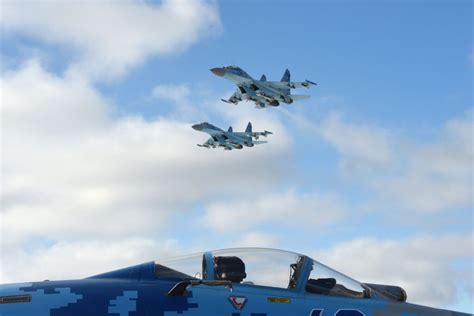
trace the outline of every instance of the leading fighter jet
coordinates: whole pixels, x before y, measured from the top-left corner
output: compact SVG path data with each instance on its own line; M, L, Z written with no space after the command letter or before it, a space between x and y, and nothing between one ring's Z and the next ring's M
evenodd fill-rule
M223 77L233 82L237 85L237 89L229 99L221 99L223 102L237 104L243 100L253 101L257 108L263 108L271 106L275 107L280 105L280 102L290 104L294 101L310 97L307 95L292 95L289 89L302 88L300 87L309 88L317 83L307 80L303 82L290 82L290 73L287 68L280 81L267 81L265 74L258 80L254 79L239 67L235 66L220 67L210 69L211 72L218 76Z
M242 149L244 146L248 147L252 147L256 144L266 143L266 141L258 141L259 137L262 136L266 137L268 135L273 133L265 130L264 132L253 132L251 122L249 122L245 131L243 132L234 132L231 125L227 131L225 131L207 122L202 123L193 125L192 128L196 130L208 133L211 137L203 144L197 144L201 147L211 148L222 147L226 150L238 149Z
M179 258L150 262L77 280L47 281L0 285L0 316L7 316L287 316L469 316L469 314L433 308L407 303L407 294L401 287L378 284L360 283L302 254L270 249L241 248L211 251ZM440 280L433 279L422 285L428 288ZM397 272L386 270L389 275ZM432 288L433 294L436 297L436 289ZM443 287L443 283L436 286Z

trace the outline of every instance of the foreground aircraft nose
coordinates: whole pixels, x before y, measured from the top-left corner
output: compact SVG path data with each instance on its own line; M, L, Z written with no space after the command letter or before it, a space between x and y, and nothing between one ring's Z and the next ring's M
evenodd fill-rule
M224 76L225 72L226 71L222 68L217 68L219 67L210 69L211 72L218 76L222 76L220 77Z

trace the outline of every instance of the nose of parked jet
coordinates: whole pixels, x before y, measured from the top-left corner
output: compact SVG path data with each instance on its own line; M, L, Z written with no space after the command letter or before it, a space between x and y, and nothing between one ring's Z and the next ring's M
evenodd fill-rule
M198 131L201 131L202 129L202 124L196 124L192 126L192 128Z
M225 72L226 71L222 68L217 67L215 68L210 69L211 72L218 76L224 76Z

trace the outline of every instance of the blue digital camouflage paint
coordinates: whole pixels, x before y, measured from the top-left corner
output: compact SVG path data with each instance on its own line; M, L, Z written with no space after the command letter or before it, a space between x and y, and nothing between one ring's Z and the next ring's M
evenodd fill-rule
M62 281L50 281L0 285L0 316L103 316L107 315L124 316L285 316L291 315L312 316L465 316L469 314L437 309L405 303L407 296L404 290L396 286L360 283L306 256L294 253L267 249L243 248L207 252L183 258L147 263L78 280Z

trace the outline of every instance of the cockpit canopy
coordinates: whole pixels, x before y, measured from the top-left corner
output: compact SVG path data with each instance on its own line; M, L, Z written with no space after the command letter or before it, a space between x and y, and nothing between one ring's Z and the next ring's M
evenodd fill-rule
M230 65L230 66L223 67L226 71L245 78L251 79L250 74L249 76L244 70L239 67L234 65Z
M304 291L315 294L360 298L367 297L370 291L362 284L304 255L285 251L261 248L237 248L211 251L156 262L156 275L160 278L173 278L185 280L199 279L204 280L224 280L244 286L257 286Z

